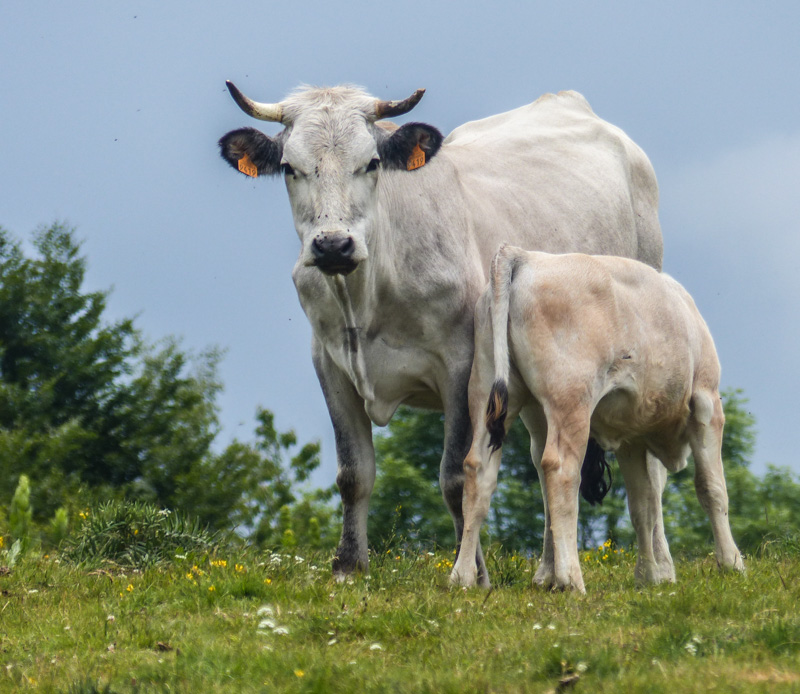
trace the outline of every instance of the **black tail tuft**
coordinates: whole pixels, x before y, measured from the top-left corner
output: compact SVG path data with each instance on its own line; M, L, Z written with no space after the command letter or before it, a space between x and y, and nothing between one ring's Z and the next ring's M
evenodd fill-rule
M600 504L612 486L612 478L610 466L605 457L605 452L594 439L590 438L587 447L581 471L581 477L580 492L584 499L593 505Z
M496 380L492 387L489 397L486 414L486 426L490 436L490 441L489 445L493 452L497 450L502 446L505 435L505 420L507 415L508 401L508 391L506 383L501 380Z

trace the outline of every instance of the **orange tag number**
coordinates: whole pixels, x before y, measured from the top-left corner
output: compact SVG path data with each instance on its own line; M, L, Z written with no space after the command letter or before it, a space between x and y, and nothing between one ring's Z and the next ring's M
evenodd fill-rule
M418 143L417 143L411 153L407 161L407 170L410 171L424 166L426 160L424 151L420 147Z
M244 154L241 159L238 160L238 167L239 171L251 177L257 177L258 175L257 167L255 165L251 160L247 154Z

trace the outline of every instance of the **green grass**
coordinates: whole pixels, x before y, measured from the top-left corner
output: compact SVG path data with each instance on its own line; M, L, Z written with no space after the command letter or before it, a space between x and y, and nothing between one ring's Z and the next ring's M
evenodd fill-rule
M746 575L720 573L712 558L677 562L678 584L639 589L633 586L633 557L595 552L583 563L587 595L554 593L530 587L532 563L525 559L490 553L489 563L496 586L492 591L450 589L447 581L451 554L404 553L373 556L371 574L340 585L331 579L329 557L246 553L174 560L139 572L109 564L104 568L76 567L54 556L22 559L0 582L0 691L73 692L77 694L139 692L555 692L562 678L579 675L572 692L757 692L800 691L800 556L775 550L767 556L749 559Z

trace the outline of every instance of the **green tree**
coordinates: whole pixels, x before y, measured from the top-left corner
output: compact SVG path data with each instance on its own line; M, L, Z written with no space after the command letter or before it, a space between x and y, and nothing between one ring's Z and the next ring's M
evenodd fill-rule
M379 431L375 437L377 476L370 507L369 534L371 546L380 547L391 541L411 541L449 546L453 545L453 524L445 507L438 484L439 468L443 448L444 416L440 413L400 407L385 431ZM510 431L503 448L503 463L487 524L487 538L489 542L498 542L508 549L523 550L541 546L544 522L541 494L535 469L530 459L530 440L524 427L518 420Z
M233 442L218 454L211 448L219 429L216 399L221 387L217 374L220 352L212 349L193 356L170 337L155 345L145 343L131 320L104 321L108 292L83 290L87 264L73 230L56 223L33 234L33 256L26 256L20 243L0 227L0 470L0 506L8 507L21 473L30 476L34 520L43 525L62 505L73 513L83 506L102 499L134 499L188 513L214 529L237 528L267 542L271 537L280 507L289 506L297 534L323 546L328 541L336 520L330 502L333 491L299 489L319 462L319 444L298 445L294 432L276 432L271 412L259 409L254 443Z

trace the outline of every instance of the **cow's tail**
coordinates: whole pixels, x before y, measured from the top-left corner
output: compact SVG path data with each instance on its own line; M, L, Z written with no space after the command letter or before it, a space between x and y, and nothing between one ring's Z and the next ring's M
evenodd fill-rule
M503 244L493 258L491 265L490 280L492 295L492 307L491 307L495 377L488 400L486 415L486 424L490 437L489 445L494 452L501 447L506 434L505 427L508 405L509 354L508 339L509 308L510 292L515 270L518 265L520 250Z
M604 450L593 438L589 438L584 460L582 466L581 472L580 493L591 505L600 504L611 488L613 480L610 465L606 458L606 454Z

